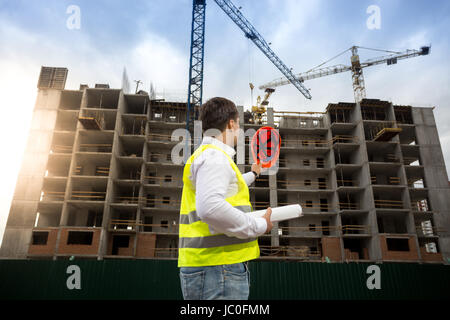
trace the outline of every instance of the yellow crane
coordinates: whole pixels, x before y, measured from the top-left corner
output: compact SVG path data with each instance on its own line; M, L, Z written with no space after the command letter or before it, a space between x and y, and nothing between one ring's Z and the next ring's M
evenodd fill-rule
M254 86L251 82L249 85L251 90L252 110L253 119L253 123L261 125L262 123L263 116L264 116L266 112L266 108L269 103L268 99L269 99L272 94L275 90L276 89L270 88L266 88L264 98L260 98L262 97L260 96L257 97L256 105L253 105L253 92Z

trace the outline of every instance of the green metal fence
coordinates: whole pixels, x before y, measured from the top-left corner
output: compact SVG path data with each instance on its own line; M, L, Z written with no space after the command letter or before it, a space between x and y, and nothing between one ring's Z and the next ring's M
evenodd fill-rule
M177 262L172 260L76 260L72 261L64 260L59 261L41 260L0 260L0 299L174 299L182 299L178 273ZM374 274L366 272L371 263L324 263L251 261L250 266L251 280L250 299L268 299L272 300L283 299L450 299L450 266L400 263L389 263L379 264L380 289L368 289L366 280ZM69 289L67 285L68 278L74 276L73 271L68 273L68 268L72 265L79 266L81 289Z

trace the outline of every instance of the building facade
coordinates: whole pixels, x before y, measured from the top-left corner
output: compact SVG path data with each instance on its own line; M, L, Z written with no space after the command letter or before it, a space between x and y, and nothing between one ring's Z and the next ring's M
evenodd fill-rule
M445 165L432 109L394 105L390 102L366 99L358 103L329 104L323 113L278 112L269 107L261 123L255 124L251 116L239 106L241 127L248 133L241 137L246 147L237 154L240 171L249 171L252 160L247 146L252 133L264 124L278 128L282 143L278 165L270 175L261 175L250 188L251 200L254 209L301 203L304 217L275 224L272 232L259 238L262 259L286 259L341 262L350 261L394 261L438 263L448 263L450 258L450 192ZM108 85L80 86L80 90L66 90L60 86L39 86L30 134L9 214L0 254L2 258L39 259L66 259L72 256L87 259L126 258L130 259L176 258L178 242L178 212L181 198L183 163L173 163L173 150L181 141L172 141L173 130L185 128L186 104L150 99L147 93L127 94L120 89L110 89Z

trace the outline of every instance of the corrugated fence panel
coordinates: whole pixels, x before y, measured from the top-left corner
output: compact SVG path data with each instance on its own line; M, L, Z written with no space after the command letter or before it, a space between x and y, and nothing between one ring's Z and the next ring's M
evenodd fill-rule
M58 261L32 260L0 260L0 299L182 299L177 262L172 260L118 260L91 260ZM250 299L284 300L289 299L407 299L450 299L450 266L391 263L379 264L381 289L368 289L367 280L373 273L366 273L370 263L331 263L281 262L253 261L249 263L251 275ZM81 289L69 290L66 284L67 279L73 275L67 272L67 268L72 265L78 266L80 270Z

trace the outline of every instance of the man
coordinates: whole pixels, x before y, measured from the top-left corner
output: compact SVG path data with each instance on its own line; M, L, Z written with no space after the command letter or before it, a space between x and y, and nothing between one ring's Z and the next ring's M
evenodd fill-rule
M239 132L239 121L238 110L233 102L224 98L216 97L203 104L200 113L202 128L206 135L213 130L217 133L214 137L204 136L202 143L188 160L183 171L183 188L180 212L179 247L178 265L180 269L180 277L183 296L185 300L220 299L234 299L247 300L249 293L249 273L246 261L258 258L260 253L257 238L272 229L270 218L272 210L268 208L264 217L255 217L248 213L252 211L248 187L260 173L261 169L260 165L252 164L252 171L245 174L241 173L232 159Z

